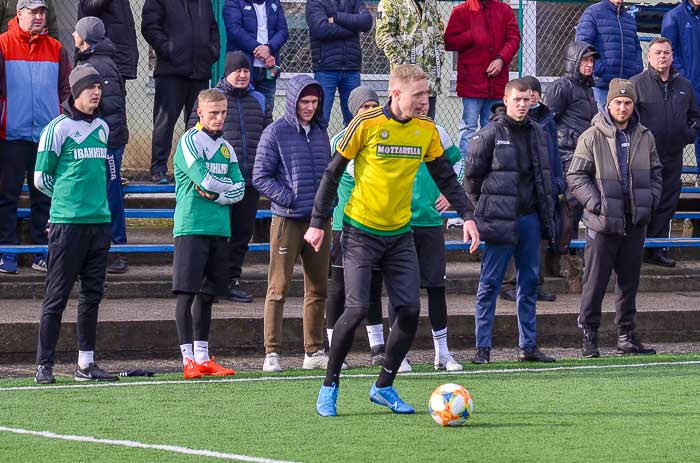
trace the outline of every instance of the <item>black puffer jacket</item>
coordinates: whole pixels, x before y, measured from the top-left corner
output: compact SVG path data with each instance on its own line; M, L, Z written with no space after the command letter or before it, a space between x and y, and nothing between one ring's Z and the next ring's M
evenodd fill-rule
M252 173L257 147L264 128L272 122L272 116L270 106L266 106L264 96L250 86L246 89L239 89L233 86L224 78L218 84L216 88L227 96L227 114L223 129L223 138L232 145L238 160L238 164L247 186L252 186ZM188 122L188 129L193 127L198 121L196 102Z
M493 115L490 122L473 137L469 142L465 173L465 187L470 198L475 207L475 218L481 239L487 242L502 242L515 244L517 239L518 193L519 174L518 154L504 109L500 108ZM554 237L553 215L554 211L552 193L550 166L548 156L546 136L541 126L526 118L524 123L530 127L529 152L533 170L538 213L540 218L543 239L550 240Z
M75 58L76 65L89 63L98 71L102 79L103 91L100 103L100 117L107 123L109 130L108 148L115 148L128 144L129 134L126 115L125 89L124 82L113 59L116 53L116 48L109 38L105 37L103 40L84 52L77 52Z
M211 75L211 65L218 60L220 47L218 26L214 16L211 0L146 0L143 7L141 31L148 44L155 49L157 60L154 76L177 76L200 80L210 79Z
M588 52L595 52L593 46L583 42L572 42L567 47L564 54L565 66L565 74L553 82L547 87L544 99L545 103L554 114L554 118L557 125L557 135L559 152L564 162L569 161L573 155L578 137L590 127L592 119L598 111L592 88L594 84L593 78L580 75L579 66L583 55Z
M129 0L80 0L78 15L78 19L88 16L94 16L99 18L104 22L106 35L114 44L117 51L114 61L122 77L126 80L137 78L137 68L139 55L138 50L134 20Z
M682 159L682 152L684 147L695 140L696 130L700 128L700 114L692 85L689 80L682 77L672 66L669 79L664 87L657 71L650 67L647 70L629 79L634 83L638 99L637 107L640 117L640 122L652 132L661 161Z

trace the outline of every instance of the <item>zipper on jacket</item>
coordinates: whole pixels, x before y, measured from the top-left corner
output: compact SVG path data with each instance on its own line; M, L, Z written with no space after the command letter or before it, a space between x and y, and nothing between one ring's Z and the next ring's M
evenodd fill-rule
M248 168L247 163L248 157L247 134L246 136L245 126L243 120L244 114L243 116L243 112L240 95L236 97L239 114L239 123L241 132L241 136L243 149L243 156L246 169ZM241 163L241 159L238 159L238 162Z
M623 131L623 135L628 144L627 159L628 188L629 192L630 202L630 207L632 218L632 223L634 223L634 218L636 214L634 203L633 189L632 184L633 179L631 165L631 154L632 150L631 137L627 133ZM626 215L624 212L624 203L623 205L623 236L626 236Z

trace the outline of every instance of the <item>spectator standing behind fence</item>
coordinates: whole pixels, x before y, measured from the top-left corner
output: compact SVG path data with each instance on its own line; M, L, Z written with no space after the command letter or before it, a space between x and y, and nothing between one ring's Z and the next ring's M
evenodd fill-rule
M36 244L48 243L45 231L49 215L50 199L37 190L34 184L34 169L40 132L52 119L59 115L61 102L70 96L69 75L71 68L67 53L60 43L44 33L47 8L43 0L18 0L16 18L10 21L8 31L0 36L0 108L3 116L0 122L0 244L17 244L17 206L23 183L27 180L31 205L31 239ZM17 273L17 260L14 254L0 255L0 273ZM34 256L32 268L46 273L46 254Z
M633 82L614 78L610 83L607 111L598 113L593 120L592 126L580 135L567 177L567 181L574 195L584 206L583 220L586 226L585 269L578 326L584 330L582 356L599 358L598 333L601 317L601 306L613 269L616 274L616 311L615 322L618 336L617 353L654 354L655 350L642 346L636 332L636 298L639 282L646 227L655 208L659 203L661 192L661 170L652 133L640 123L635 110L637 98Z
M636 107L642 125L650 130L654 137L660 162L662 166L662 185L660 201L653 212L645 235L650 238L663 238L669 236L671 219L676 210L681 190L681 176L683 164L683 151L686 145L693 142L700 133L700 112L691 82L680 75L673 65L673 53L671 41L667 38L659 37L651 41L648 53L648 69L632 78L638 99ZM676 262L667 255L667 250L663 248L645 249L644 262L667 267L674 267Z
M696 100L700 100L700 0L682 0L680 4L664 15L662 23L661 35L671 40L674 54L673 60L675 68L680 74L691 82L695 91ZM700 167L700 136L695 139L695 152L696 166ZM700 174L696 178L695 186L700 188Z
M154 122L152 137L152 158L150 172L153 182L166 185L170 180L167 174L175 124L184 107L184 121L186 125L200 90L208 88L212 64L219 59L219 32L210 0L146 0L143 7L141 30L144 38L155 51L157 59L155 71Z
M329 122L337 88L339 94L344 126L348 125L353 116L348 106L349 93L361 84L360 74L362 63L362 50L360 40L360 32L369 32L374 19L362 0L350 0L339 2L332 0L307 0L306 5L306 20L308 27L314 77L322 86L324 94L323 117Z
M79 19L88 16L98 17L104 24L106 37L110 39L116 48L116 52L113 59L123 80L136 79L139 54L133 15L129 0L80 0L78 14Z
M327 289L331 239L330 224L325 227L325 238L318 252L303 240L309 225L314 199L327 164L330 145L321 109L323 105L323 91L317 80L301 75L290 79L287 90L285 114L265 129L259 143L253 171L253 183L257 190L271 200L272 221L270 229L270 260L268 272L268 286L264 309L264 330L266 355L262 371L277 372L282 370L280 360L283 312L286 295L292 279L295 262L301 256L304 278L304 296L303 323L305 355L303 369L325 369L328 361L323 349L323 320Z
M467 153L468 141L474 134L479 126L483 127L488 123L493 105L502 102L505 86L509 79L509 66L518 49L520 42L520 33L514 13L509 4L496 0L468 0L453 9L444 36L446 50L458 52L457 75L457 95L462 98L463 112L460 127L461 136L459 146L462 153Z
M231 235L229 241L229 282L227 298L235 302L252 302L254 296L239 285L243 264L254 229L260 193L252 186L252 173L258 144L263 130L271 121L271 112L262 94L253 90L251 84L250 63L244 53L239 51L226 54L225 76L215 87L227 97L227 113L223 126L223 138L234 147L238 160L238 165L245 182L245 193L242 199L230 206ZM199 120L197 103L189 119L188 128L193 127Z
M263 94L268 105L273 109L276 89L276 81L279 76L280 52L289 38L287 23L283 9L279 0L225 0L223 7L223 18L227 35L227 52L240 51L245 53L252 64L251 71L251 80L255 90Z
M514 256L517 273L517 302L520 361L555 362L553 358L542 353L536 345L536 289L538 277L540 240L553 240L553 211L551 175L546 136L541 126L527 117L531 103L531 89L525 82L515 79L506 84L504 97L505 109L498 108L492 120L470 140L465 179L466 189L475 207L475 216L480 235L487 245L482 262L476 301L476 353L471 363L489 363L492 344L492 333L497 299L508 263Z
M129 138L126 116L126 107L124 82L113 59L116 53L115 45L105 35L104 23L97 17L87 16L77 22L73 36L77 50L75 58L76 65L88 63L95 68L102 78L102 94L100 108L100 116L110 128L107 144L107 191L111 218L112 244L127 244L123 193L120 173L124 151ZM128 263L125 255L115 253L107 270L108 273L122 274L128 272Z
M596 61L593 75L594 79L594 95L600 112L606 113L608 83L614 78L627 79L643 71L641 47L637 33L636 21L623 4L623 0L601 0L600 2L587 8L582 15L576 27L576 41L582 41L592 45L601 57Z
M62 114L50 122L42 132L34 177L37 187L46 195L52 197L48 271L38 339L36 383L55 383L52 370L55 358L55 349L59 338L62 316L75 281L80 277L79 291L80 295L77 309L78 367L75 371L75 381L116 381L119 377L108 374L97 366L94 359L99 305L103 296L108 253L110 246L110 213L107 201L106 184L106 162L109 127L97 114L102 92L102 78L90 64L82 64L70 72L70 96L62 105Z
M18 10L17 6L20 2L17 0L0 0L0 33L7 32L9 23L16 15ZM58 30L56 14L53 4L58 3L53 0L44 0L47 10L45 26L49 35L58 40Z
M437 95L441 94L441 75L444 56L444 27L437 4L437 0L379 0L377 11L375 38L377 46L384 51L392 67L398 64L415 64L428 74L429 82L429 104L428 117L435 119Z

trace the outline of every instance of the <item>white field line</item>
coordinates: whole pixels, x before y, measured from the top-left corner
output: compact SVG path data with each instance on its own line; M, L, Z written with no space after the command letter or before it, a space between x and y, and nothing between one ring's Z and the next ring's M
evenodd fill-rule
M322 375L309 375L305 376L271 376L248 378L234 378L216 379L195 381L191 380L166 380L127 382L117 382L63 385L51 386L29 386L1 387L0 392L19 391L27 391L63 389L110 388L167 385L183 385L192 386L223 383L240 383L270 381L322 380L326 377ZM528 368L496 369L449 372L444 371L401 373L399 377L460 376L523 373L539 373L559 371L598 370L640 368L666 366L700 365L700 360L695 361L659 362L605 365L589 365L554 367ZM376 378L377 374L342 374L341 379L364 378Z
M0 426L0 432L34 436L43 438L82 442L87 443L111 445L134 448L157 450L181 454L208 457L227 460L261 463L294 463L289 461L268 459L235 454L225 453L215 451L196 449L171 445L148 444L134 441L126 440L104 439L88 436L58 434L46 431L35 431L23 429Z

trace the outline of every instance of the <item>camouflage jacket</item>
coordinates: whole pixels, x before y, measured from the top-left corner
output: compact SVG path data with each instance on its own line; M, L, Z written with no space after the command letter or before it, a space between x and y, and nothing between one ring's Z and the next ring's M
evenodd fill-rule
M377 8L376 31L375 39L379 48L383 50L392 66L399 64L418 64L430 76L430 95L434 96L441 93L440 86L440 78L444 56L444 26L436 0L422 0L422 13L416 4L415 0L380 0Z

